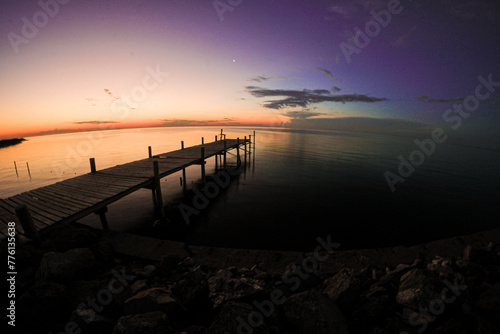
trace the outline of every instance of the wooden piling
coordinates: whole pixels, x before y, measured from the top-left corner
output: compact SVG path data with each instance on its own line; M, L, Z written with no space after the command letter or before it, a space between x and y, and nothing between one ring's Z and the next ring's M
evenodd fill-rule
M19 176L17 166L15 161L14 160L14 164L17 178L19 178Z
M182 172L183 186L183 190L186 191L186 172L184 167L182 170Z
M25 234L25 236L31 239L37 243L40 243L41 240L37 230L35 226L31 215L26 205L22 205L15 208L16 217L17 216L18 218L20 223L24 230Z
M158 212L160 219L164 219L165 217L162 195L160 179L159 167L159 163L156 159L153 163L155 185L156 194L157 198L155 199L157 200Z
M224 140L224 144L223 159L223 167L225 170L226 166L226 159L227 151L226 153L227 149L227 143L225 139Z
M148 155L150 159L152 156L152 147L150 146L148 146Z
M244 163L246 166L247 160L247 138L245 135L244 140Z
M205 148L203 147L201 147L201 170L202 184L205 184L206 180L205 171Z
M96 169L95 158L91 158L89 159L90 161L91 173L96 173Z
M201 139L201 143L203 146L204 142L204 137L202 137Z
M184 141L181 141L181 149L184 149Z
M240 146L240 141L238 136L237 139L237 144L236 148L237 152L237 163L238 165L241 163L240 154L240 150L239 152Z
M219 136L215 135L215 141L217 141L217 137Z
M103 230L108 230L109 228L107 220L106 213L108 211L108 207L104 207L95 212L95 214L99 215L100 220L102 227Z

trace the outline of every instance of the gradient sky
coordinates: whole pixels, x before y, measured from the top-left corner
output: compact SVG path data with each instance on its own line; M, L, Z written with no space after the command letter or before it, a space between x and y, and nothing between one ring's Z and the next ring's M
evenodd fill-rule
M500 4L496 1L400 1L399 14L392 14L390 22L348 61L341 48L342 42L353 46L357 27L365 32L365 24L373 19L371 11L387 10L390 1L307 1L289 0L259 1L241 0L223 1L179 0L121 1L65 0L52 16L41 14L41 3L54 4L56 0L29 1L3 0L0 4L0 116L0 138L27 135L57 129L67 129L168 124L175 125L204 124L257 124L271 126L289 122L305 127L331 123L331 118L347 118L352 123L359 117L396 119L398 126L420 122L428 124L442 123L443 113L455 103L472 94L478 83L477 77L492 74L495 81L500 81ZM468 119L467 132L498 134L500 130L500 88ZM145 79L154 70L166 73L158 84L153 78ZM35 21L41 26L36 33L26 28Z

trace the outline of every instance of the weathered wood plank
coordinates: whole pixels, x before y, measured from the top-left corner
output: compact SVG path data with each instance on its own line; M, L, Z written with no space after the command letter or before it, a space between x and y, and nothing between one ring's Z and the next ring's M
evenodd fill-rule
M64 188L58 186L58 185L54 185L49 188L49 187L40 188L36 190L38 190L57 197L66 198L70 199L73 202L79 202L87 206L95 204L101 200L95 199L93 199L87 196L81 196L72 192L70 192Z
M127 188L120 188L103 185L84 182L83 181L70 180L62 185L72 187L82 191L93 193L101 195L112 196L117 192Z
M44 217L45 217L54 222L60 221L64 216L64 215L53 210L46 208L42 205L33 201L29 200L28 198L17 195L8 199L14 202L20 206L25 204L31 212L35 212Z
M48 194L37 189L29 192L38 198L42 199L45 201L54 201L58 204L57 205L71 210L76 209L80 210L85 208L88 207L81 202L79 200L78 202L74 201L67 197L61 197L57 196L54 194Z
M49 209L55 210L63 215L63 217L73 214L78 211L78 209L59 202L59 201L53 198L48 198L38 193L32 192L24 193L20 195L31 199Z

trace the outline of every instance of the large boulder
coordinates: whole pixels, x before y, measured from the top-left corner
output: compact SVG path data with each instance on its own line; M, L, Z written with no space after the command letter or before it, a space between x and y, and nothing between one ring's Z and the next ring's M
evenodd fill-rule
M441 292L444 287L441 282L428 271L421 269L414 269L401 276L399 290L396 297L397 303L406 307L416 310L420 308L426 308L432 300L441 298Z
M288 322L294 329L297 333L304 334L314 333L317 334L333 334L348 333L347 323L345 318L341 311L333 301L325 295L315 290L311 290L293 295L286 300L283 305L285 316Z
M83 276L90 276L89 273L92 273L92 269L96 266L96 260L91 250L87 248L75 248L63 253L53 252L46 253L43 257L40 265L41 277L45 281L50 279L59 280L70 280L79 278Z
M43 241L40 247L47 249L55 250L59 252L63 252L73 248L85 248L98 241L98 237L95 232L88 229L79 227L66 223L59 224L56 224L50 227L47 231L43 231L42 237Z
M159 311L155 311L153 312L143 313L124 316L118 319L118 321L112 333L115 334L151 334L162 333L166 334L170 333L174 333L168 317L163 313Z

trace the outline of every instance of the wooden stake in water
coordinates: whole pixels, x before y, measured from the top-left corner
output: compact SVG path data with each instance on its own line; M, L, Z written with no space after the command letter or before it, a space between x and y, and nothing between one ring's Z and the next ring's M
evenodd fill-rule
M31 175L29 165L27 161L26 163L28 172L30 178L31 180Z
M150 159L152 156L152 147L150 146L148 146L148 153Z
M184 149L184 141L181 141L181 149Z
M19 176L16 163L14 160L14 164L17 178L19 178Z

